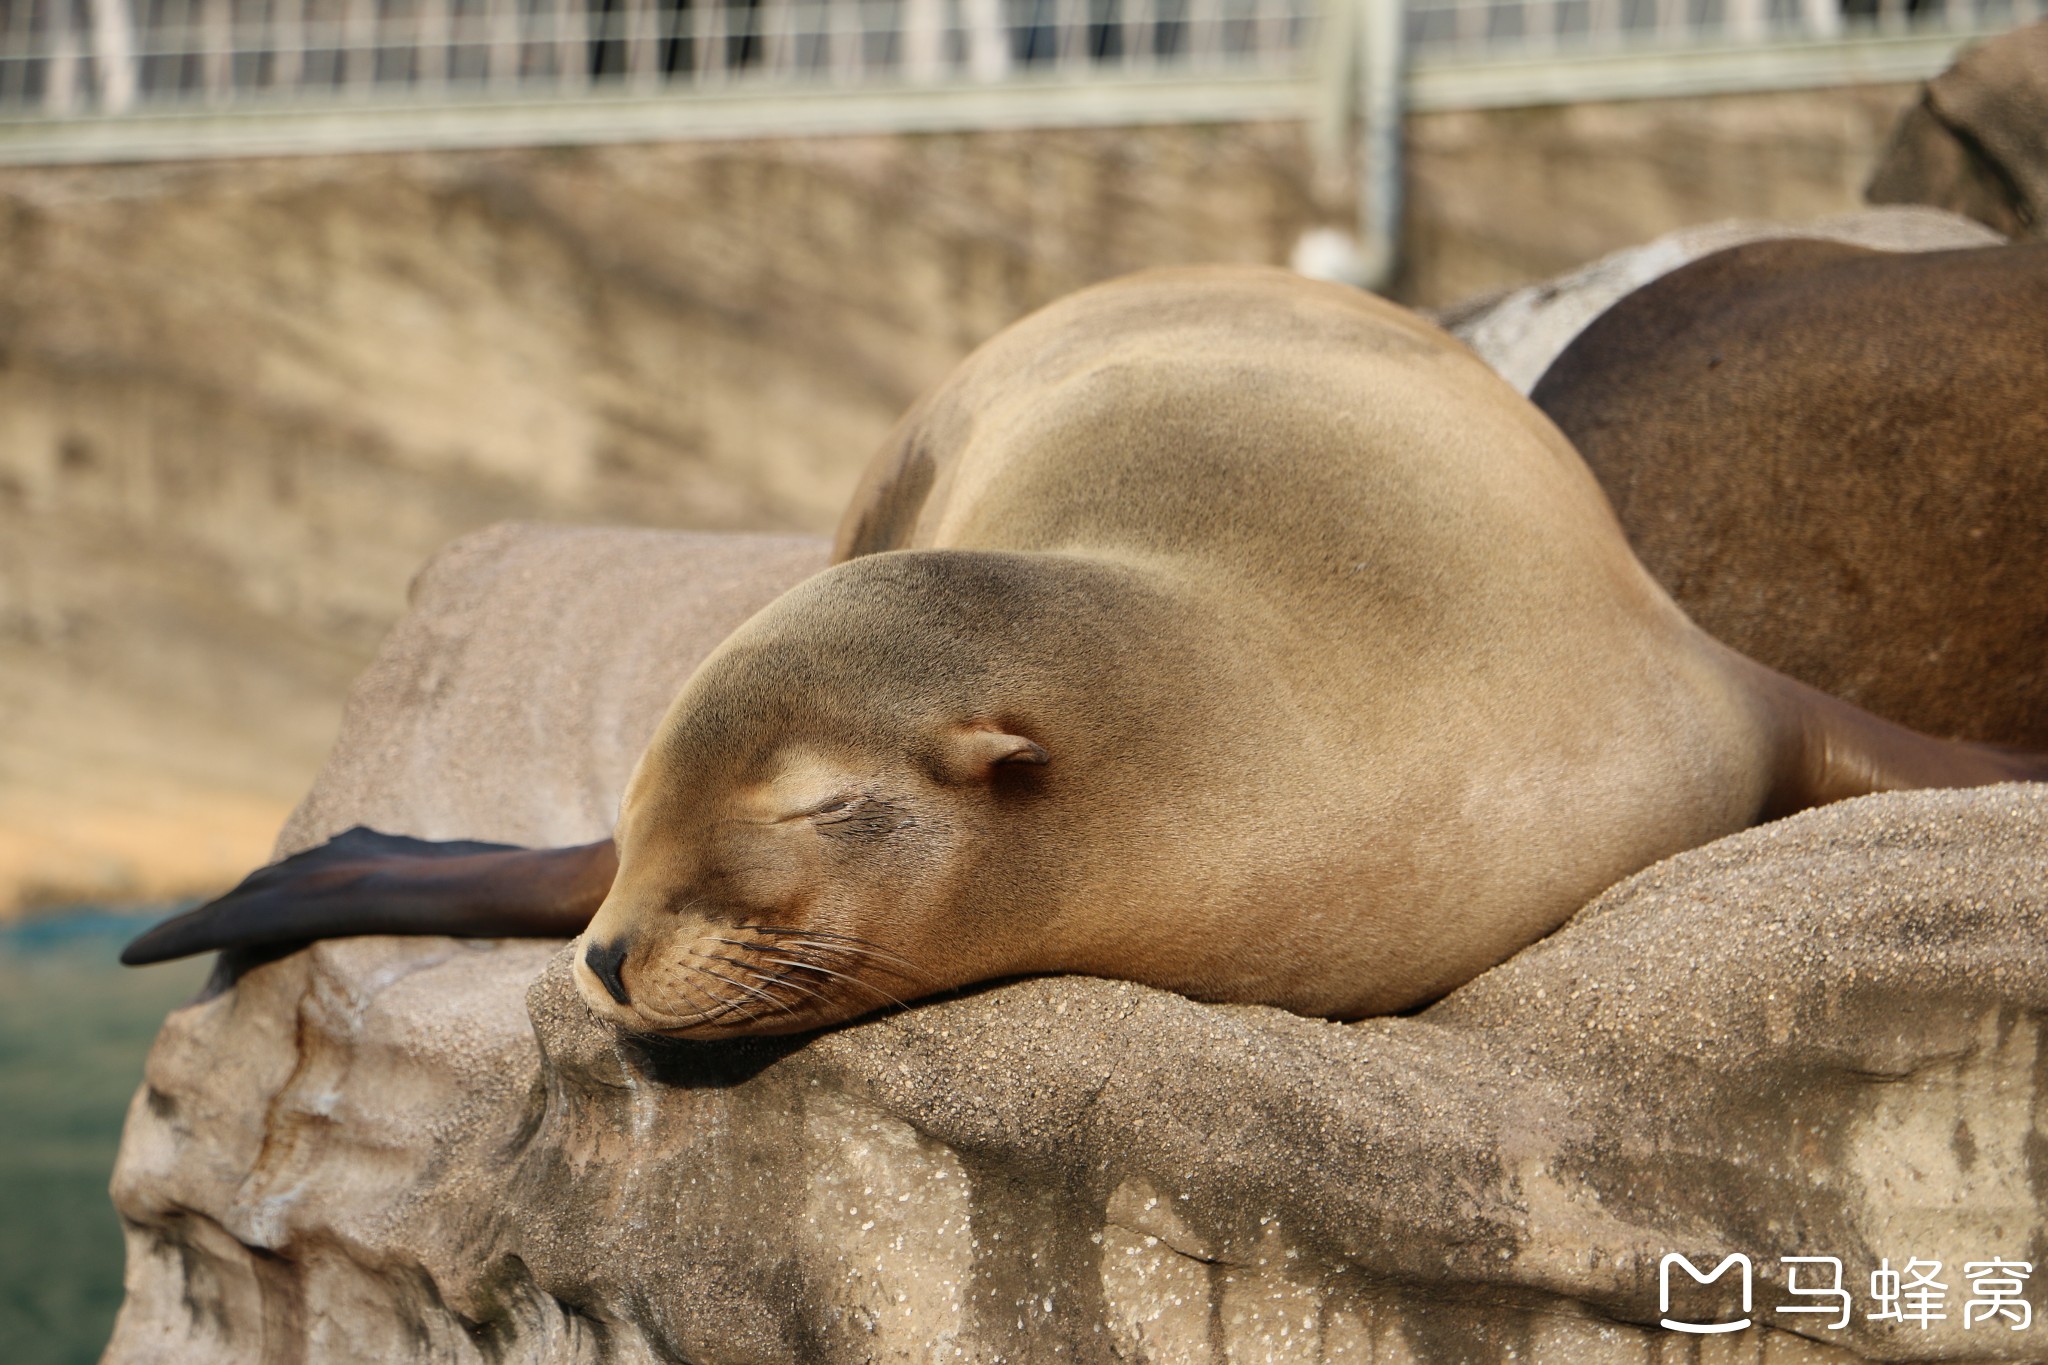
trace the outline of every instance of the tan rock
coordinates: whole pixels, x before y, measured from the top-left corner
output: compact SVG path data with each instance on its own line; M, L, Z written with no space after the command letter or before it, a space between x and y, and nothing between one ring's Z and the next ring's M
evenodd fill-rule
M1674 858L1616 887L1556 934L1416 1016L1337 1026L1268 1009L1211 1007L1126 983L1059 977L994 986L806 1039L677 1045L617 1038L590 1019L554 945L375 938L332 942L218 975L213 993L168 1020L131 1113L113 1190L130 1235L128 1294L107 1361L1040 1361L1807 1361L2038 1358L2037 1333L1963 1320L1964 1261L2031 1258L2048 1237L2035 1168L2046 1133L2037 1095L2048 990L2048 789L2008 787L1870 798L1805 814ZM536 841L590 829L619 783L618 745L652 725L660 672L810 548L785 542L739 550L649 533L498 530L438 562L352 708L340 750L294 824L289 845L354 818L419 821L412 830ZM1659 1262L1678 1252L1705 1270L1735 1251L1755 1264L1753 1327L1735 1338L1691 1338L1659 1328ZM1949 1272L1950 1318L1925 1329L1866 1320L1871 1270L1938 1258ZM1838 1256L1859 1311L1847 1328L1787 1313L1783 1256ZM721 561L729 584L659 623L643 604ZM1718 1321L1736 1310L1726 1282L1674 1295L1672 1309ZM522 673L546 686L470 688Z

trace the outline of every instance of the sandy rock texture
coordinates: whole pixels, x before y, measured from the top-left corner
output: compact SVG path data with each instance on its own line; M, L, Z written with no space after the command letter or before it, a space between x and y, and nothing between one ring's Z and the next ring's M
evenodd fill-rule
M1310 216L1306 136L1296 126L762 142L4 170L0 184L0 715L0 916L30 904L167 895L228 885L261 854L324 754L345 689L402 611L408 576L450 538L496 520L539 517L698 529L828 532L871 447L905 407L972 346L1026 310L1084 284L1151 263L1282 260Z
M360 939L223 967L208 994L167 1021L131 1111L113 1192L129 1233L128 1295L107 1361L767 1362L970 1361L1580 1362L2039 1359L2042 1325L1965 1319L1966 1262L2042 1259L2047 1247L2048 788L1866 798L1745 833L1655 866L1611 891L1556 934L1416 1016L1341 1026L1260 1008L1217 1008L1124 983L1062 977L998 985L810 1038L688 1045L627 1041L597 1027L577 1001L557 944ZM597 830L674 674L734 613L821 554L816 544L513 528L463 543L423 574L412 612L355 695L339 750L287 834L288 849L359 817L425 832L542 842ZM1751 1328L1732 1337L1694 1338L1660 1328L1659 1263L1675 1251L1705 1269L1739 1251L1756 1267ZM1927 1328L1866 1319L1871 1271L1917 1257L1946 1267L1949 1316ZM1839 1257L1854 1319L1789 1313L1783 1256ZM1668 1312L1705 1323L1738 1315L1729 1282L1688 1291L1682 1278Z
M1934 204L1971 216L2012 237L2048 237L2048 43L2048 19L2012 31L1967 51L1951 68L1924 86L1919 101L1902 116L1866 191L1872 202Z

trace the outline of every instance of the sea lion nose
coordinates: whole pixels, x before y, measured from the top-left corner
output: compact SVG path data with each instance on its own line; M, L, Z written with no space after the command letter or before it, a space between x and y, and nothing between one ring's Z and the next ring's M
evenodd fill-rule
M601 982L614 1000L622 1006L631 1004L630 997L621 976L621 968L628 952L625 940L621 939L609 944L592 943L586 950L585 963Z

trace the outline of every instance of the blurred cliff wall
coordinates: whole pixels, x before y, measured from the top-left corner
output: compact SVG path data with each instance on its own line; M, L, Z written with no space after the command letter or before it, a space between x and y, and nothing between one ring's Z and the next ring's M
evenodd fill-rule
M330 741L346 685L400 609L411 572L450 537L503 518L828 532L866 457L901 409L975 344L1026 310L1083 284L1147 265L1216 260L1283 263L1304 229L1349 219L1348 190L1315 164L1303 126L1271 124L339 157L0 171L0 915L85 900L160 898L219 889L257 862ZM1418 115L1411 124L1406 264L1395 292L1423 306L1540 278L1678 226L1733 216L1802 220L1851 209L1912 87Z

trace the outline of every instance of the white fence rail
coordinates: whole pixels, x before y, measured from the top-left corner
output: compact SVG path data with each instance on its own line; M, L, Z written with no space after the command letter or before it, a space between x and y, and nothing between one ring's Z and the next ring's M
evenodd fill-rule
M998 83L1021 75L1294 70L1312 41L1314 0L28 0L0 8L0 111L123 112L143 106L214 106L251 101L324 102L400 97L576 95L607 90L639 93L732 85L837 88L875 84Z
M1300 116L1329 101L1323 87L1347 77L1324 51L1352 6L1400 5L1410 105L1502 104L1931 75L1964 39L2048 13L2048 0L278 0L0 0L0 160L48 160L282 150L897 128Z

